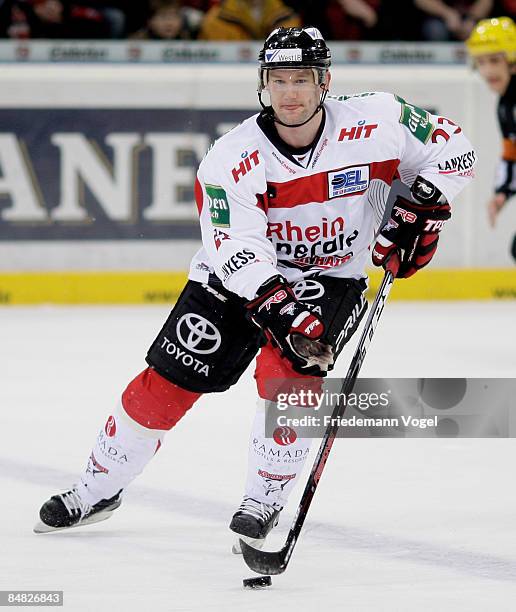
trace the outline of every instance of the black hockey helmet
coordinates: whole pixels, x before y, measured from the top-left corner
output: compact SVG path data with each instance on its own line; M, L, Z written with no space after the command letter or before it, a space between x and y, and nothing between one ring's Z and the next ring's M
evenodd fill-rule
M274 121L288 127L298 127L310 121L322 107L328 91L324 86L327 71L331 64L331 54L319 30L313 27L301 28L297 27L287 28L280 27L273 31L267 38L258 56L259 62L258 98L262 107ZM292 125L287 125L283 123L275 116L272 107L265 105L262 100L262 93L267 84L267 71L273 69L299 69L301 68L311 68L314 72L315 81L322 89L319 104L310 118L300 124Z
M265 71L269 69L281 68L286 69L312 68L317 70L319 85L324 82L326 72L331 63L331 54L319 30L313 27L301 28L296 27L288 28L276 28L268 37L258 57L260 63L259 74L259 92L265 87L266 83L264 76Z

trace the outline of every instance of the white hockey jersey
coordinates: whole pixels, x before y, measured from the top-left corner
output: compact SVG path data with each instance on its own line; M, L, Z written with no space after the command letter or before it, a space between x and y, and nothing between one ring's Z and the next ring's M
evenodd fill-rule
M357 95L326 99L324 120L313 147L302 155L294 155L292 150L280 140L275 129L260 115L254 115L216 141L201 163L198 171L195 191L200 217L203 246L192 260L189 278L206 284L210 273L215 274L227 289L251 300L262 283L279 272L291 283L314 273L352 278L366 277L365 267L369 261L369 248L379 227L393 179L399 178L410 187L418 174L436 185L450 203L472 177L476 154L459 126L444 117L435 116L389 93L364 93Z

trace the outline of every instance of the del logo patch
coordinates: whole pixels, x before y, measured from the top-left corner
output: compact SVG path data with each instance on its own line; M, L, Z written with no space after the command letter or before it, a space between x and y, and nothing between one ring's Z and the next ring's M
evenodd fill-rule
M328 173L329 199L355 194L363 192L369 187L369 165L363 165L345 168Z

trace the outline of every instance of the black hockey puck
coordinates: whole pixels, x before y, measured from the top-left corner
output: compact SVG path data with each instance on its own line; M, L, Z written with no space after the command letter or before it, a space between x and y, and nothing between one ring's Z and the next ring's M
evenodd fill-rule
M267 587L272 585L272 581L271 576L258 576L260 577L249 578L243 580L243 584L244 588L257 589Z

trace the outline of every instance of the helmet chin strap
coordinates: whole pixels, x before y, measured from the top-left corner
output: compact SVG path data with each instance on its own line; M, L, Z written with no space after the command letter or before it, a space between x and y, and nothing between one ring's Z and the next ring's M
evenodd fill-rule
M258 92L258 96L260 104L269 117L276 123L288 128L295 128L300 127L306 124L312 120L318 112L322 109L328 91L325 87L322 94L321 93L320 101L318 105L310 117L304 121L300 123L296 124L287 124L283 122L276 116L272 105L267 106L263 103L262 98L261 92L262 91Z

